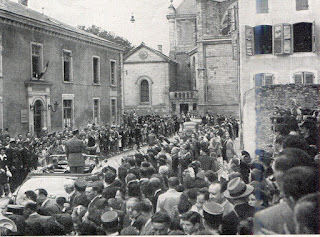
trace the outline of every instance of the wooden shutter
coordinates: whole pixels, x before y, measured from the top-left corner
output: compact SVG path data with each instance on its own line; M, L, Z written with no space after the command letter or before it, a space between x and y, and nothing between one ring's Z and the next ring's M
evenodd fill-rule
M281 24L276 24L273 28L273 40L274 38L273 46L273 50L274 54L282 54L283 52L283 25Z
M245 29L246 45L246 53L249 57L250 56L254 55L254 32L253 27L247 26L246 24Z
M294 75L294 83L297 84L303 84L303 77L302 73L297 73L295 74Z
M293 52L292 47L293 43L292 36L292 25L288 24L283 24L283 53L286 54L291 54Z
M273 85L273 81L274 75L272 74L264 74L264 85L268 86L269 85Z
M264 74L262 73L258 73L260 74L256 74L254 75L255 87L259 87L263 86L263 80Z
M304 77L305 81L304 79L305 84L313 84L314 82L313 83L314 75L314 74L309 72L305 72L304 75Z
M316 52L316 43L315 28L315 21L313 21L312 26L312 51L315 52Z

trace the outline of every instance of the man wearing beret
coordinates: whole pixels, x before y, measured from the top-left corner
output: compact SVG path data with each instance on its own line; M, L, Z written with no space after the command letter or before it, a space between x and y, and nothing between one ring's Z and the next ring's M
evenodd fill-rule
M83 173L84 171L85 163L85 159L82 154L84 151L88 150L92 150L96 149L96 146L88 148L79 138L79 130L75 130L72 132L73 136L70 140L66 142L66 155L68 160L68 164L70 168L70 172L73 173Z

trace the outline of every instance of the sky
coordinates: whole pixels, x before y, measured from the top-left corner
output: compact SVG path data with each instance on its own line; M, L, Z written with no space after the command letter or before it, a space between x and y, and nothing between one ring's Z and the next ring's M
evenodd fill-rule
M168 55L169 51L169 26L166 17L170 4L170 0L28 0L28 7L39 12L44 12L44 14L68 24L74 26L82 25L87 26L95 25L100 27L105 30L113 32L117 35L121 36L127 39L137 47L142 41L148 46L157 49L157 45L163 45L163 52ZM184 0L174 0L173 4L176 8ZM131 23L130 19L133 12L135 23ZM18 2L18 0L13 1Z

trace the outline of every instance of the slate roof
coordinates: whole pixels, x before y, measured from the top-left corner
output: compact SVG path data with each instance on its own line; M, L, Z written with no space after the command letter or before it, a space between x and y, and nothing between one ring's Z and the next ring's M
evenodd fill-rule
M123 47L111 41L104 39L92 34L74 27L55 19L36 11L31 9L28 7L18 3L8 0L0 0L0 13L3 12L16 15L24 18L28 20L34 20L38 22L43 24L48 25L64 30L92 38L103 42L111 47L114 46L115 48L119 48L123 49ZM39 26L40 28L40 23Z
M179 15L191 15L196 14L196 0L184 0L178 7L176 10L176 14Z
M145 48L151 51L157 55L161 57L167 61L170 62L178 63L172 59L159 51L154 49L147 46L146 46L144 42L142 42L139 46L130 51L129 53L124 56L124 61L140 49L143 48Z

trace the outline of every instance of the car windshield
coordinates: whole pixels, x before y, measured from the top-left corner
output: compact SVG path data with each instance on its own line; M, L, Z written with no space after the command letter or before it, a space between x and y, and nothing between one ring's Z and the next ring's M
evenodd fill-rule
M48 193L48 197L54 199L58 197L63 197L67 198L68 194L65 192L64 185L73 183L76 178L77 180L77 177L66 177L60 176L56 177L52 176L43 176L38 177L32 177L22 184L17 193L16 202L16 204L22 204L25 191L32 190L34 191L39 188L44 188Z

